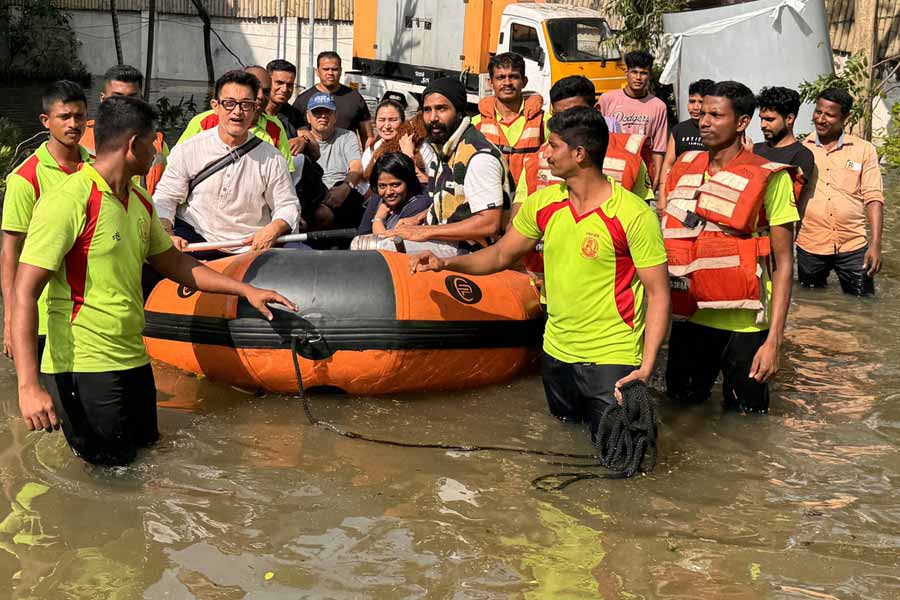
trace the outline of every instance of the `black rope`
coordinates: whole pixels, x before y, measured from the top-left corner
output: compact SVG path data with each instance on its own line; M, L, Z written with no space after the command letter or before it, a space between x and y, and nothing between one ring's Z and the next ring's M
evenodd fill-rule
M299 344L304 343L308 333L293 337L291 345L293 364L298 385L298 392L302 402L305 415L310 425L320 426L346 438L395 447L445 450L463 452L503 452L550 457L590 460L597 460L599 456L591 455L491 445L462 445L454 444L405 442L371 437L352 431L346 430L330 422L319 419L312 413L308 395L302 381L302 374L298 358ZM614 430L616 434L616 444L628 444L626 451L617 451L615 460L607 461L611 465L619 465L623 457L628 457L627 462L634 463L636 458L639 469L643 452L638 459L634 452L635 448L647 448L646 444L640 441L636 447L623 431L632 429L630 424L623 425L623 421L632 411L610 411L614 407L623 408L616 404L604 413L599 431ZM578 481L593 479L618 479L632 476L635 471L622 468L617 472L606 474L584 473L553 473L537 477L531 482L533 487L546 491L559 491ZM647 402L647 406L637 409L641 417L652 419L652 432L653 463L655 464L655 414L644 385L636 381L644 392L643 402ZM550 466L572 466L584 468L603 467L618 469L605 464L602 452L599 463L569 463L547 462ZM564 480L555 485L547 483L555 479ZM634 389L636 386L629 385L622 389ZM625 399L634 398L632 393Z

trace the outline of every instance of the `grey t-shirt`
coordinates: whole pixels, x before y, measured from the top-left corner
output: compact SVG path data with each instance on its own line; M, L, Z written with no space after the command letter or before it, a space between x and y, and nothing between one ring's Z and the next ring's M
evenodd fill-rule
M320 156L318 163L322 168L324 173L322 179L325 185L330 188L336 183L346 179L350 162L354 160L361 160L361 154L357 134L344 129L336 128L334 134L330 140L319 142Z

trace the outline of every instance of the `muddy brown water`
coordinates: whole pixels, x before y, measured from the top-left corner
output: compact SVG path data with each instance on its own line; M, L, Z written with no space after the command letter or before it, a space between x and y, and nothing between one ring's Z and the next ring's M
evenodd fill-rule
M162 441L125 469L93 468L72 457L60 434L28 433L18 417L14 371L8 360L0 363L0 596L18 599L307 598L770 598L900 598L900 369L900 287L898 178L889 181L884 270L874 299L845 298L835 287L823 291L795 290L782 364L768 417L722 413L720 392L704 406L680 410L658 393L662 457L653 474L625 481L587 481L553 494L532 489L531 478L561 469L533 456L394 448L348 439L309 425L297 397L255 396L156 364ZM310 403L316 416L369 435L405 441L503 445L589 453L585 429L559 423L548 415L539 377L533 376L504 385L462 393L373 398L315 395Z

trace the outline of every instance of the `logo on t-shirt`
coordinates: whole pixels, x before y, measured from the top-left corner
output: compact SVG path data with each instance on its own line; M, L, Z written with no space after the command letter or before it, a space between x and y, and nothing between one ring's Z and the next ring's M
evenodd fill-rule
M581 253L584 258L591 259L595 258L599 249L599 243L596 234L591 233L587 233L582 242L581 249Z
M150 237L150 224L149 220L142 217L138 220L138 225L140 236L142 242L147 242Z

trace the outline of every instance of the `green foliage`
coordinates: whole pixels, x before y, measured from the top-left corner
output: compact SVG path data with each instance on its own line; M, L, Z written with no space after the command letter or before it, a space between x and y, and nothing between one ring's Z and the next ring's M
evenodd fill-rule
M851 128L871 114L871 104L868 89L869 78L868 69L868 60L864 53L860 52L850 56L839 73L835 74L822 75L812 82L805 81L800 84L800 93L802 101L814 103L819 93L830 87L839 87L845 89L855 100L847 122L847 126Z
M199 112L193 94L187 100L183 96L176 105L167 97L161 97L155 102L155 107L159 114L159 129L166 133L172 133L177 136L185 127L190 118L191 118Z
M90 76L82 63L77 59L79 43L70 25L68 15L56 7L51 0L20 0L14 7L6 6L0 10L0 65L0 79L58 79L65 78L89 82Z
M891 111L891 120L887 130L887 134L884 145L879 149L879 153L882 157L889 167L900 169L900 102L895 103Z
M15 158L15 145L20 135L18 128L8 118L0 118L0 199L5 195L6 183L6 177L16 165Z
M6 178L19 163L39 145L46 139L46 131L42 131L25 140L21 139L21 130L8 118L0 117L0 199L5 195L6 185Z
M685 0L609 0L604 5L605 9L622 20L621 26L615 33L615 39L624 51L643 49L652 52L660 46L660 42L664 32L662 17L665 13L676 12L682 9L685 4Z

